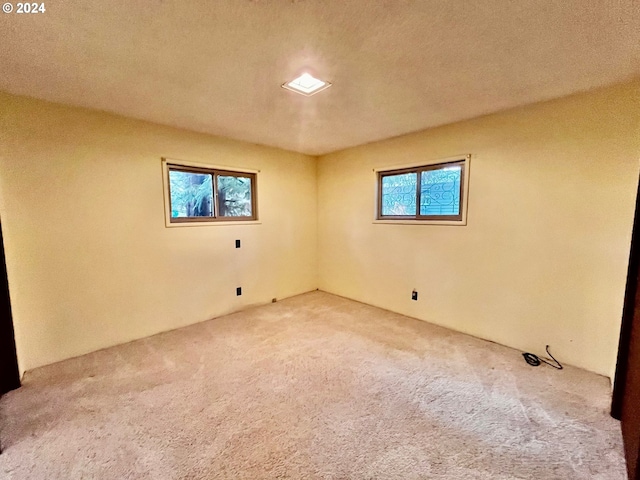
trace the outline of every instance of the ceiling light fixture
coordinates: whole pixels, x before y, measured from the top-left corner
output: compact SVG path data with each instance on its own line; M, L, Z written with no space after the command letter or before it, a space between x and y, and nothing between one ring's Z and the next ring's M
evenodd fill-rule
M306 96L310 96L315 94L330 87L332 84L315 78L308 73L305 73L289 82L283 84L282 87L286 89Z

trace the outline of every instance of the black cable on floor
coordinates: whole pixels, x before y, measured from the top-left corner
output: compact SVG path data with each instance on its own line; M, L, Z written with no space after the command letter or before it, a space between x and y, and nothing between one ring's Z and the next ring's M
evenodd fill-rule
M524 353L522 354L525 360L529 365L534 366L540 366L541 362L546 364L556 369L561 370L564 368L552 355L549 350L549 345L546 345L546 351L547 353L555 363L555 364L548 361L543 357L542 359L534 354L530 353Z

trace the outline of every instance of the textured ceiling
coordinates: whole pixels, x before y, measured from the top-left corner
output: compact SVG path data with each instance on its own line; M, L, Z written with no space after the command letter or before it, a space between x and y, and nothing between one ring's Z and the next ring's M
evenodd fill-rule
M108 0L46 1L46 14L0 14L0 90L58 102L104 110L136 118L315 155L618 82L626 81L640 75L640 14L637 0L297 0ZM306 70L334 84L330 89L306 99L279 86Z

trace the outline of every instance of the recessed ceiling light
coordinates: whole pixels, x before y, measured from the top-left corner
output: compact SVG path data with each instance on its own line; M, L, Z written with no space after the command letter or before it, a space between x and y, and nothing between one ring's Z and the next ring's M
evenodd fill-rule
M283 88L306 96L310 96L323 90L331 86L333 84L314 78L311 74L305 73L295 79L282 85Z

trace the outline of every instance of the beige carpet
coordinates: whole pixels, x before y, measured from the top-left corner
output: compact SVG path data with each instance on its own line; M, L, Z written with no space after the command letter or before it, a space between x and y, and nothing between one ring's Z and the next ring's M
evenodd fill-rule
M28 372L22 388L5 396L0 403L5 451L0 457L0 477L10 479L314 479L625 479L619 424L608 416L609 380L573 367L559 372L548 367L529 368L517 351L322 292L314 292Z

